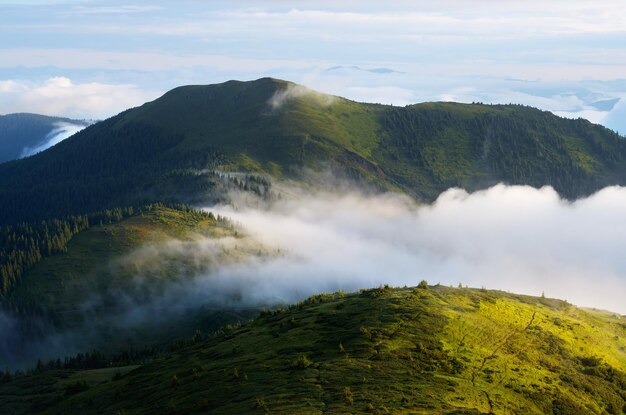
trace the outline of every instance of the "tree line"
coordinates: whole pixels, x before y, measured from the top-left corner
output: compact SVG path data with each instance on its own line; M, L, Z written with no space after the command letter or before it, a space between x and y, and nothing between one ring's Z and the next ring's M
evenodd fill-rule
M160 207L167 207L206 217L209 219L223 222L229 220L221 217L215 218L213 214L196 210L188 206L180 204L167 205L162 203L156 203L137 207L123 207L108 209L84 215L67 216L61 219L52 219L35 222L24 222L13 225L0 226L0 301L8 296L26 272L45 257L66 251L68 242L77 234L95 225L115 223L132 216L145 213Z

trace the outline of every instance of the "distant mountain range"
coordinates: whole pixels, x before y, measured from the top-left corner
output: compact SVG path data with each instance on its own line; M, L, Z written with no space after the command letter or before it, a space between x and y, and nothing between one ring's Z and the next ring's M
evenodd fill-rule
M210 178L199 180L197 175L212 171L246 171L278 178L302 178L304 169L329 169L381 189L401 191L424 201L431 201L452 185L475 191L500 182L535 186L552 185L562 196L572 199L589 194L607 185L626 183L626 140L612 131L584 120L563 119L547 112L524 106L444 103L427 103L401 107L360 103L316 92L290 82L269 78L247 82L231 81L218 85L178 87L158 99L91 126L49 150L32 157L0 165L0 223L88 212L104 208L158 201L179 201L216 200L220 195Z
M87 121L25 113L18 113L0 116L0 163L32 155L44 150L86 127L93 122Z

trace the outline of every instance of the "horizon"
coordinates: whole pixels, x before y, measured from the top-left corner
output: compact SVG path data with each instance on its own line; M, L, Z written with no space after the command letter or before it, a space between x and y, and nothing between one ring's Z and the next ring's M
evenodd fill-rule
M217 84L231 79L252 80L268 76L292 81L318 91L357 101L401 106L424 102L446 102L529 105L568 118L584 118L624 134L626 127L626 80L621 71L625 65L626 12L617 0L605 0L591 4L582 1L530 2L466 2L459 0L419 4L397 0L380 5L370 1L327 4L306 0L294 6L284 1L199 2L188 0L170 4L161 0L146 2L63 0L18 2L1 0L0 19L3 35L0 45L0 114L23 112L82 119L103 119L158 97L177 86Z

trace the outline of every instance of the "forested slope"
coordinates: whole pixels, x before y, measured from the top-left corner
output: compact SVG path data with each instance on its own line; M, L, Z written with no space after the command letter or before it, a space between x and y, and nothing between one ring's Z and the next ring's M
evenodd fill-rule
M251 312L233 307L226 310L206 304L180 304L173 310L166 301L168 291L192 280L197 273L205 271L211 262L246 255L243 247L235 252L213 250L214 255L201 257L195 250L197 241L210 240L218 244L221 238L237 239L237 232L231 223L225 218L179 205L154 204L133 208L119 208L77 217L0 227L0 250L2 285L0 296L0 367L14 369L33 367L38 359L61 358L75 353L96 350L107 355L130 348L156 347L178 337L191 335L197 329L215 329L223 324L247 318ZM186 244L190 247L185 252L179 249ZM152 318L157 312L159 319Z

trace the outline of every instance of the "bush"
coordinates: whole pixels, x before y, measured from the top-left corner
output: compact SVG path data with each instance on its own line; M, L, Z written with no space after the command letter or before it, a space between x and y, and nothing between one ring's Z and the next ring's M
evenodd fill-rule
M267 409L267 406L265 401L263 397L257 397L255 407L261 409Z
M579 358L580 363L584 366L587 367L595 367L600 365L601 361L601 359L595 356L590 356L588 357L583 357Z
M305 355L301 355L297 360L292 363L292 367L296 368L303 369L307 368L313 364L313 362L308 359Z
M344 398L347 403L351 405L353 404L353 395L351 391L350 387L344 387L343 394L344 394Z
M425 280L423 280L418 284L417 288L422 289L428 289L428 282Z

